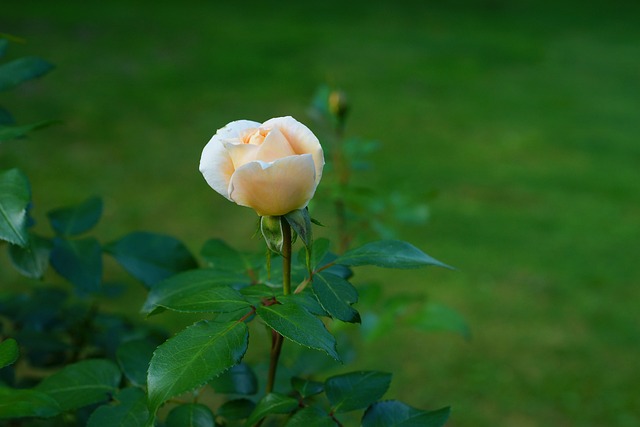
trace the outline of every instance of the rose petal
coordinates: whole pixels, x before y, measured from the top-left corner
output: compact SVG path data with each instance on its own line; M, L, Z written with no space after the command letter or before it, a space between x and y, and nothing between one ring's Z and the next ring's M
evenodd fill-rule
M237 169L247 163L257 160L256 156L258 152L259 146L251 144L247 144L243 143L239 144L233 144L225 141L224 146L228 152L233 164L234 168Z
M230 123L216 132L204 148L201 157L199 169L208 184L217 192L230 200L229 193L229 183L234 170L233 162L227 150L224 146L223 141L230 141L239 138L240 133L247 129L259 127L259 123L247 120L239 120Z
M261 216L269 215L274 216L283 215L297 209L304 208L313 196L316 187L313 157L309 154L305 154L282 158L271 163L267 163L259 161L248 163L237 170L232 177L230 185L230 198L240 205L252 208Z
M324 160L322 148L318 139L308 127L289 116L270 119L263 123L261 127L270 128L278 128L283 134L296 154L312 154L316 172L316 186L321 179Z
M296 154L281 131L277 128L273 128L269 132L263 142L258 148L255 159L267 162L272 162L278 159L290 156Z
M252 129L256 129L262 125L258 122L247 120L238 120L229 123L222 128L218 130L214 136L214 138L218 137L217 138L222 141L237 143L242 143L241 137L245 134Z

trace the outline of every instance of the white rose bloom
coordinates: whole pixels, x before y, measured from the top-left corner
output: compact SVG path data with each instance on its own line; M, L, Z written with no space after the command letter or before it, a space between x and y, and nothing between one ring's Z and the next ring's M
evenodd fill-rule
M305 207L313 196L321 178L324 164L323 152L318 139L306 126L291 117L272 118L261 124L257 122L242 120L235 121L218 130L205 147L202 153L199 168L208 184L216 191L228 199L240 205L252 208L261 216L280 216Z

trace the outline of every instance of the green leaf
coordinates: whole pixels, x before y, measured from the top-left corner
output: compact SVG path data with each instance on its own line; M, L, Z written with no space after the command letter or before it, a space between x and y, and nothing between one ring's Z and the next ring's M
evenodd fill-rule
M154 351L156 347L148 339L139 339L122 343L118 348L116 352L116 357L119 364L128 380L134 385L144 387L146 384L148 367Z
M346 280L333 274L326 272L322 272L315 275L313 280L312 287L314 293L322 306L331 316L344 322L359 323L360 317L357 311L351 307L351 304L356 303L358 299L358 294L356 289Z
M243 363L239 363L218 377L209 382L209 384L217 394L229 394L252 395L256 393L258 389L258 381L256 375L249 365Z
M46 394L32 389L16 389L0 387L0 419L8 419L28 417L39 417L43 418L52 417L60 413L61 409L57 402L53 398Z
M337 423L331 418L327 412L320 408L314 406L310 406L303 409L294 414L285 425L287 427L336 427Z
M52 70L55 66L40 58L31 56L29 57L23 57L0 65L0 91L11 89L26 81L42 76Z
M37 279L42 278L48 266L51 249L51 243L46 239L40 237L34 234L30 234L28 243L24 248L17 245L9 245L9 251L10 259L14 268L27 277Z
M183 272L171 277L157 284L150 292L142 309L143 313L152 314L156 313L159 307L181 312L216 312L220 313L231 312L250 307L250 305L242 295L231 286L245 279L241 276L209 269L199 269Z
M8 338L1 342L0 343L0 369L1 369L14 363L17 359L19 355L19 351L17 343L14 338Z
M172 409L169 413L165 421L165 427L214 427L215 425L214 415L208 407L201 404L194 403L190 404L182 404Z
M278 301L284 304L292 303L296 304L300 306L310 313L316 316L323 317L329 316L327 313L319 302L317 298L314 294L310 289L306 289L302 292L297 294L284 295L278 296Z
M432 265L451 269L451 267L431 257L418 249L414 246L406 242L394 240L383 240L366 244L358 248L352 249L336 259L334 263L350 266L373 265L381 267L403 269L415 268Z
M332 377L325 381L325 388L326 394L334 412L340 413L365 408L382 397L386 392L390 384L391 378L391 374L374 371L363 371L361 372L353 372Z
M251 414L254 409L256 405L253 401L245 398L235 399L226 402L218 408L217 415L224 418L228 420L238 420L247 418Z
M63 277L69 281L80 290L86 292L94 292L99 290L102 277L102 250L98 241L94 238L88 238L77 240L67 240L57 237L53 241L53 246L50 256L50 261L53 268Z
M78 362L67 366L43 380L35 389L47 394L57 401L60 407L64 411L80 408L92 404L107 400L108 396L115 393L121 378L120 369L110 360L92 359Z
M79 204L48 211L47 216L54 231L59 235L65 237L73 236L81 234L91 229L98 223L103 211L103 203L101 198L97 197L92 197Z
M253 425L266 416L270 414L286 414L291 412L298 408L299 404L298 400L294 398L277 393L269 393L258 402L254 410L246 421L246 425Z
M411 316L409 320L410 324L419 329L429 331L449 331L458 333L466 339L470 339L471 335L469 326L465 320L458 312L447 306L437 303L429 302L417 313Z
M197 268L197 261L182 242L170 236L148 232L133 232L106 246L105 250L114 257L125 270L148 287L152 287L159 282L181 272Z
M242 358L248 346L248 329L245 323L235 321L223 323L201 321L185 329L158 347L153 356L149 368L147 382L148 386L150 407L154 415L158 407L168 399L179 394L195 389L239 362Z
M312 248L311 265L313 269L320 265L321 261L325 258L329 250L330 245L330 241L325 238L321 238L314 240Z
M299 209L288 213L283 216L298 235L306 247L310 249L312 242L312 233L311 222L307 207L303 209Z
M285 304L276 304L268 306L258 306L257 313L264 321L267 325L288 339L306 347L324 351L336 360L340 362L340 358L336 350L336 343L335 339L327 330L321 320L297 304L292 302Z
M374 403L368 408L362 419L362 427L386 427L390 426L403 427L441 427L445 425L450 415L450 408L446 407L438 410L430 411L424 411L416 409L399 401L393 400Z
M291 380L292 387L296 391L304 398L314 395L322 393L324 390L324 384L321 382L299 378L294 376Z
M0 173L0 239L24 247L28 245L28 236L27 229L28 221L27 208L31 199L31 193L29 183L27 178L19 169L11 169Z
M220 239L209 239L202 247L200 254L203 258L210 268L222 271L230 271L235 273L246 272L255 268L255 260L231 247L224 241Z
M111 404L98 407L91 415L87 423L87 427L139 427L145 425L149 419L149 411L147 407L147 401L145 392L138 388L131 387L119 391L115 397L115 402Z
M41 129L60 122L57 120L44 120L38 122L25 125L16 125L4 123L0 122L0 142L7 141L22 137L26 135L31 131Z

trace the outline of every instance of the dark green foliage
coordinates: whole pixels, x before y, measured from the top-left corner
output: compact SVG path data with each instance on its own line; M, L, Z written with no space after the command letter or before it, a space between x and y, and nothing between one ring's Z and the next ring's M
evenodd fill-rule
M368 408L362 420L362 427L386 427L390 426L405 427L441 427L445 425L450 415L450 409L448 407L433 411L424 411L413 408L401 402L392 400L390 401L384 401L375 403Z
M9 338L4 340L0 342L0 369L12 364L17 360L19 353L17 342L13 338Z
M337 352L335 338L329 333L320 319L319 319L297 303L293 301L285 304L276 304L268 306L259 306L257 309L258 316L270 327L288 339L298 344L311 348L323 351L340 362L340 357Z
M245 353L248 343L248 329L244 323L235 321L223 323L201 321L187 328L161 345L155 352L150 362L147 381L150 407L153 413L169 398L204 385L214 377L222 373L240 361Z
M137 427L144 426L149 417L146 395L142 389L132 387L120 390L114 397L114 401L108 405L102 405L92 412L86 427Z
M268 415L273 414L285 414L293 412L298 406L298 401L294 398L276 393L269 393L260 400L247 420L247 424L252 425Z
M27 224L28 224L27 210L31 197L30 186L27 178L19 169L13 169L0 172L0 239L24 247L28 244Z
M335 260L336 263L350 266L373 265L381 267L402 269L415 268L432 265L448 268L450 267L433 258L406 242L394 240L385 240L366 244L360 247L350 250Z
M381 372L369 371L367 372L356 372L335 376L330 378L325 381L325 391L333 411L339 413L365 408L379 399L385 394L390 384L391 378L390 374Z
M24 82L41 76L47 73L53 69L53 65L43 59L36 57L24 57L0 65L0 91L5 91L13 88Z
M252 368L247 363L239 363L231 368L227 371L209 382L209 385L213 388L216 393L224 394L255 395L258 390L258 379Z
M68 237L78 235L86 232L95 226L99 222L103 209L103 203L101 198L97 197L92 197L78 205L55 209L47 213L52 228L59 236Z
M215 427L215 423L214 416L210 409L206 406L201 404L184 404L173 408L166 418L165 423L166 427Z
M106 246L104 250L115 258L125 270L148 287L152 287L159 282L180 272L192 269L197 267L197 261L182 242L173 237L157 233L143 232L133 232Z
M61 370L44 379L35 389L53 398L64 411L83 407L95 403L106 401L116 391L121 379L121 373L118 367L111 361L95 359L82 361L68 365Z
M53 239L53 246L51 250L50 257L51 266L63 277L73 284L79 291L84 293L95 292L99 290L102 280L102 249L100 244L96 239L91 237L75 240L68 240L57 237Z

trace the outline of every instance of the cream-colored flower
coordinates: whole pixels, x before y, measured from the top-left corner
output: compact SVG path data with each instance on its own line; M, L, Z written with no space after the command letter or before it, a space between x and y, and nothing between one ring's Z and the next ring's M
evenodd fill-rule
M321 177L324 164L323 152L318 139L306 126L291 117L272 118L261 124L257 122L242 120L235 121L218 130L205 147L202 153L199 168L208 184L216 191L228 199L240 205L252 208L261 216L279 216L305 207L313 196Z

